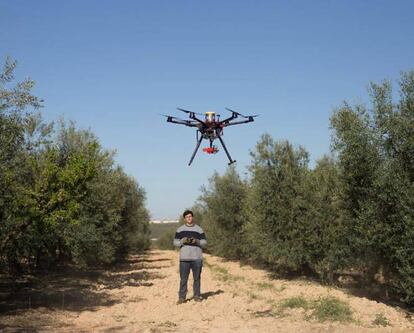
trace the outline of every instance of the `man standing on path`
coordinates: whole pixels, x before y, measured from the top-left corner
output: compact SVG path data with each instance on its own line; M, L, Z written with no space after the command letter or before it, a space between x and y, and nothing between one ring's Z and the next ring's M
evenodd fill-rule
M180 277L179 298L177 304L184 303L186 299L188 278L191 268L193 275L193 292L195 301L201 301L202 299L200 290L201 274L203 261L202 250L207 244L206 238L204 232L200 226L194 223L193 218L193 212L187 209L183 214L185 224L179 227L176 232L174 240L174 246L180 247Z

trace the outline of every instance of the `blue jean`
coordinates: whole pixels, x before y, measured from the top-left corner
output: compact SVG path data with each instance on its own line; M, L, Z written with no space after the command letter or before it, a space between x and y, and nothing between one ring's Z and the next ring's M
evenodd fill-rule
M191 268L193 275L193 293L195 297L201 297L200 286L203 261L201 260L187 261L180 261L180 278L179 299L186 299L187 289L187 285L189 274Z

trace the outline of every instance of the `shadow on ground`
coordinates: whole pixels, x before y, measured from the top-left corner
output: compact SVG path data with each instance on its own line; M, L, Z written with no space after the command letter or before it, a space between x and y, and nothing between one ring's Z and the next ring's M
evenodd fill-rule
M87 310L92 311L101 306L110 306L123 301L114 297L107 291L127 286L148 287L153 285L152 280L164 278L159 273L148 271L142 263L147 256L135 256L130 259L109 269L92 269L84 270L74 267L66 267L58 271L26 276L17 279L9 276L0 276L0 315L14 315L22 313L28 310L43 308L50 310L81 311ZM148 269L156 268L149 265Z
M143 259L142 262L153 263L151 262L156 262L171 261L171 259L164 258L160 258L158 259Z
M397 308L398 308L405 313L407 319L414 322L414 307L408 305L401 301L400 296L394 292L391 286L378 284L379 283L369 283L362 281L359 283L355 283L353 280L352 282L338 283L338 286L347 293L354 296L362 297Z
M204 299L208 299L210 297L224 293L224 291L220 289L218 290L213 292L213 291L208 292L204 293L201 294L202 298Z
M74 332L73 328L70 325L58 322L54 319L49 316L42 315L40 316L30 315L26 315L22 314L15 318L9 318L0 322L0 332L7 333L33 333L41 331L46 331L55 332L66 331Z

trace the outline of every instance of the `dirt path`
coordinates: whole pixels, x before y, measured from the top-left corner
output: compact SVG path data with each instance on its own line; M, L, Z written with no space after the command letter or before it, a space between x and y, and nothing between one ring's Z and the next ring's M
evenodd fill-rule
M225 262L219 258L206 255L202 276L202 291L205 299L199 303L192 300L180 305L176 305L179 279L178 270L178 253L173 251L162 251L154 250L143 256L132 257L129 264L110 271L101 272L93 278L86 276L80 277L76 282L76 287L63 283L66 289L61 289L52 306L39 301L31 303L26 309L21 306L9 309L0 314L0 331L9 332L181 332L414 332L414 324L407 319L403 311L367 299L350 296L339 290L326 288L314 283L308 282L280 280L271 280L266 272L232 262ZM353 321L344 323L326 321L322 323L313 318L311 309L280 307L287 300L302 300L313 301L325 296L331 296L344 301L351 306ZM378 316L389 321L390 326L384 327L372 323ZM191 277L189 287L191 299Z

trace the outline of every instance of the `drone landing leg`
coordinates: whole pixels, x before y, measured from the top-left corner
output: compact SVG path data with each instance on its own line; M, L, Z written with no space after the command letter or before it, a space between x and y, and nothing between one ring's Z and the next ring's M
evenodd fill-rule
M234 159L233 161L226 147L224 142L221 137L221 135L216 136L218 137L223 147L228 158L230 162L227 164L230 165L236 162Z
M200 138L199 138L195 149L192 155L188 165L190 166L193 161L194 158L197 152L203 138L202 134L201 136L200 134Z

